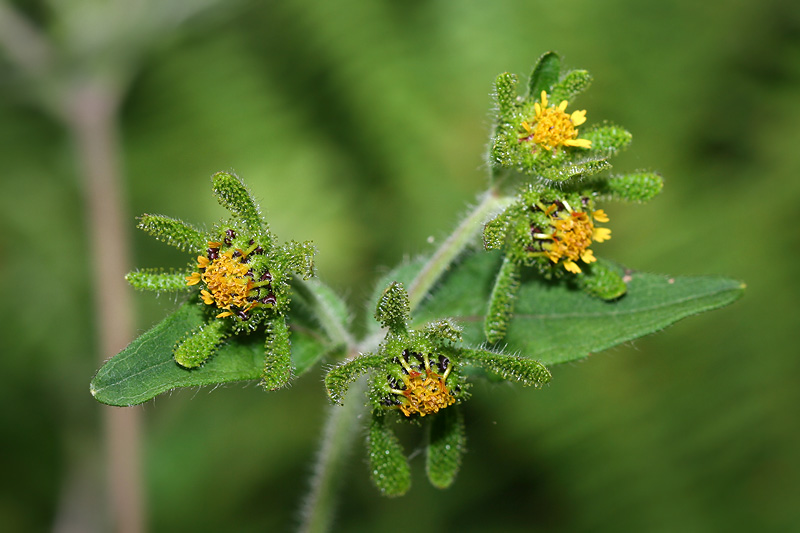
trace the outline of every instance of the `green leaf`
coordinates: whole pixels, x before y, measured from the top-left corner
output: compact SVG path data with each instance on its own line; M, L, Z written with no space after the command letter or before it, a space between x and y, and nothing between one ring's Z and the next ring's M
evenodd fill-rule
M176 362L181 366L187 369L191 369L199 367L215 353L218 347L226 337L226 331L225 322L221 320L214 320L203 324L197 328L189 331L186 335L174 349L173 356Z
M512 119L514 113L516 96L516 89L517 79L515 75L508 73L503 73L498 76L495 83L495 95L497 103L498 115L497 119L498 127L502 127L506 123Z
M159 292L168 292L187 291L194 290L195 287L188 285L186 278L192 271L176 271L172 270L166 271L162 269L139 269L129 273L125 277L129 284L138 290L149 290Z
M406 324L409 320L410 308L408 295L403 284L399 282L393 281L384 291L378 302L375 313L376 320L381 323L382 327L388 327L391 332L398 335L407 333Z
M327 340L332 346L344 348L348 344L355 344L350 337L350 330L351 315L347 306L337 293L316 278L304 281L294 278L291 283L292 297L292 309L290 313L293 328L317 329L321 328Z
M743 293L744 285L738 281L715 276L673 277L625 270L617 266L611 266L627 284L627 294L618 300L606 302L588 295L565 280L550 283L535 275L532 269L524 269L514 317L502 342L507 351L517 352L548 365L568 362L657 331L685 317L724 306L738 299ZM464 326L464 340L474 345L484 343L483 322L488 300L501 260L501 253L484 253L473 254L459 264L453 266L449 274L415 314L413 322L423 322L434 318L451 317Z
M269 236L265 223L261 215L257 204L245 185L238 176L224 172L218 172L212 176L213 188L220 204L243 221L249 230L256 234L263 234L267 241Z
M489 298L488 310L484 324L484 332L488 341L492 343L501 340L505 335L509 321L513 313L519 287L520 267L517 263L506 256L499 270Z
M558 106L564 100L571 101L575 95L587 89L591 83L592 79L591 75L586 70L571 70L552 89L551 100L552 104Z
M364 354L347 361L331 369L326 375L324 380L329 397L335 403L341 405L344 397L350 385L354 382L361 376L382 364L383 360L382 356L371 354Z
M373 414L370 425L367 442L371 475L372 480L383 495L391 497L401 496L409 490L411 484L410 469L408 462L403 452L402 447L394 433L388 426L387 416Z
M460 468L462 457L466 447L466 440L462 410L456 406L442 410L433 416L429 428L426 461L426 472L429 480L436 488L445 489L452 484Z
M138 218L139 222L136 226L158 240L182 250L187 250L194 253L203 253L207 245L207 235L196 228L180 220L161 215L153 215L145 214Z
M405 286L409 286L424 267L428 259L428 256L420 256L410 261L402 263L381 277L376 284L372 296L369 301L367 309L373 310L377 308L379 302L384 293L386 287L393 282L397 282L401 283ZM375 333L381 330L381 324L374 320L371 316L367 318L366 328L371 333ZM437 319L441 317L434 317Z
M289 337L290 333L284 316L279 316L267 322L266 326L265 357L261 384L267 390L277 390L290 382L292 375L291 346Z
M177 388L219 384L229 382L260 379L264 370L265 360L264 335L257 332L250 335L241 335L229 338L201 367L192 369L181 368L173 359L173 348L191 332L204 325L205 317L202 307L190 301L184 304L161 322L135 340L127 347L104 364L96 374L90 385L90 390L95 399L108 405L125 406L141 404L164 392ZM335 348L309 319L293 311L288 315L292 331L291 340L291 358L297 376L301 375L323 356Z
M561 60L557 53L551 51L542 55L538 60L533 70L529 80L528 93L528 97L538 100L542 91L551 92L552 87L557 83L560 75L561 65Z
M556 181L563 181L578 177L583 178L597 174L611 168L611 164L605 160L588 160L586 161L571 163L546 169L541 172L542 177L549 180Z
M605 300L613 300L621 297L626 293L627 287L620 274L617 270L604 261L597 261L583 267L582 273L575 277L576 284L589 294L598 298Z
M540 387L544 384L549 383L552 375L542 363L524 357L491 352L484 350L473 350L463 350L462 361L467 364L476 366L499 376L504 380L520 382L524 386Z
M663 180L658 174L651 172L636 172L623 175L612 176L596 184L595 189L601 198L634 202L644 202L648 201L661 192L663 185Z
M591 149L592 153L600 157L609 157L618 153L628 147L632 141L632 137L631 133L621 127L606 122L583 129L582 127L580 137L591 141L592 145Z

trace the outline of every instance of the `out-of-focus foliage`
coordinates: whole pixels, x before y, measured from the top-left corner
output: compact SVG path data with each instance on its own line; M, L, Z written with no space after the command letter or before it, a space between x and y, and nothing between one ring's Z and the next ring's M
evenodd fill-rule
M665 176L665 192L646 206L618 206L605 254L639 270L685 274L720 274L748 281L748 295L739 303L603 357L554 369L552 386L540 393L486 386L467 406L469 449L456 485L444 493L418 482L402 500L379 500L362 473L348 477L339 516L340 531L374 531L383 524L406 524L412 508L418 531L645 531L788 530L799 521L800 468L796 334L800 237L795 222L800 194L800 98L800 6L787 0L695 3L575 0L569 3L348 0L241 3L236 10L198 19L146 57L124 105L122 129L130 213L162 212L199 224L223 214L206 192L209 174L225 168L245 175L277 234L286 239L313 239L319 249L317 265L323 279L361 302L382 270L445 234L484 182L490 85L499 71L524 72L548 48L596 76L592 91L576 99L575 107L625 126L635 135L631 148L613 162L627 171L645 164ZM12 530L44 530L59 518L67 497L92 503L99 495L99 407L85 388L96 367L82 196L69 141L57 124L33 109L0 56L0 286L3 357L0 523ZM226 530L285 529L296 512L320 429L325 398L317 375L307 375L291 388L265 396L257 386L181 392L154 402L146 411L146 478L153 530ZM136 266L186 266L185 256L142 235L134 235ZM138 297L142 331L177 306L175 300ZM412 479L422 479L422 456L412 463ZM49 20L47 7L28 7L39 20ZM355 458L352 469L367 468Z

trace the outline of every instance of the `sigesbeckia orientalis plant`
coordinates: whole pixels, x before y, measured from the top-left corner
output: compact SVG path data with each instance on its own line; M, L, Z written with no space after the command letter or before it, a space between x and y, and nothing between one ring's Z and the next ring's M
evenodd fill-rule
M362 373L371 372L372 378L368 396L372 412L368 438L369 455L372 478L376 486L387 496L403 495L410 487L410 469L399 442L391 429L390 413L395 412L401 420L419 424L423 419L430 421L427 433L426 471L430 482L438 488L447 488L455 479L465 447L464 423L459 404L469 397L464 369L468 366L477 367L506 379L538 387L550 381L550 372L540 363L533 360L482 349L461 346L461 329L450 320L439 320L425 324L417 329L409 329L409 304L407 292L401 283L393 282L384 292L378 302L375 317L387 331L385 339L374 353L363 354L330 370L324 380L331 400L340 404L347 389Z
M325 381L333 406L306 509L306 524L329 521L340 461L350 446L345 429L356 424L364 393L371 413L367 440L372 480L384 495L400 496L410 488L409 461L393 428L398 423L425 425L427 476L437 488L451 485L461 464L466 438L460 404L467 400L470 381L489 376L538 387L551 379L547 367L575 360L659 330L684 317L725 305L742 295L743 283L721 277L676 277L642 273L596 257L598 246L612 237L606 201L646 202L660 192L663 180L654 172L612 173L609 159L631 143L631 133L611 123L589 124L593 114L574 105L573 98L590 84L586 71L563 69L558 54L545 53L534 68L525 95L517 95L517 77L504 73L495 81L496 113L487 159L491 173L486 191L447 239L431 252L394 268L378 282L368 308L375 309L375 320L354 329L347 304L313 274L314 247L308 243L277 243L243 183L231 173L218 173L212 178L215 194L233 216L207 232L165 216L144 215L138 226L164 242L192 252L195 259L182 271L142 270L127 277L135 288L186 293L186 300L176 311L105 364L93 379L90 390L98 401L114 405L135 405L174 388L260 379L268 390L280 387L325 360L332 362Z

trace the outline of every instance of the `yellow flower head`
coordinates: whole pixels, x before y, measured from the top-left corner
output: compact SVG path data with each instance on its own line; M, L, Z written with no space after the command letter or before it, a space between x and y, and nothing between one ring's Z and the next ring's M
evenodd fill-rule
M441 375L431 368L429 359L426 355L424 359L424 368L420 369L413 367L403 358L399 358L405 372L402 388L397 388L398 384L392 380L395 386L389 390L398 397L398 401L394 403L407 418L417 414L423 417L434 413L455 403L455 399L446 385L446 380L451 368L448 361L442 364L445 368Z
M520 141L530 141L551 151L560 146L567 146L585 148L591 148L591 141L587 139L577 139L578 133L576 128L585 122L586 110L575 111L570 114L565 112L568 103L565 99L557 107L549 105L546 92L542 90L541 101L534 104L535 117L530 121L525 121L521 123Z
M208 242L208 256L197 256L197 267L199 271L194 272L185 278L188 285L196 285L202 282L204 286L201 290L201 298L206 305L215 305L224 311L215 316L219 318L236 315L245 320L249 311L263 303L274 303L274 299L267 301L259 301L257 288L269 284L271 277L267 274L263 275L262 280L255 282L252 267L247 263L248 255L261 248L254 246L249 250L231 249L220 253L221 242Z
M595 227L593 220L601 222L608 222L609 218L603 210L596 210L590 215L586 212L573 210L568 203L562 200L563 210L555 203L543 210L552 220L552 229L550 233L533 233L533 238L547 241L542 246L544 255L554 263L561 262L566 270L576 274L582 272L576 261L580 260L588 264L596 261L593 251L589 248L593 241L602 242L610 239L611 229Z

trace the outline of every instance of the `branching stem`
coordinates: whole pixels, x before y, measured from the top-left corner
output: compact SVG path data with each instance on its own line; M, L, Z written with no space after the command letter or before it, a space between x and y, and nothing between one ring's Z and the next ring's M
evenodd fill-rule
M330 408L319 453L317 457L310 490L304 502L301 523L299 531L303 533L323 533L331 530L336 503L336 481L344 465L346 456L351 447L357 425L357 419L364 409L361 399L366 381L362 379L352 386L343 407L334 406ZM466 248L473 242L487 220L510 203L512 198L500 194L494 189L489 189L475 206L433 255L410 284L408 289L411 311L421 303L439 279ZM376 348L382 337L372 335L355 346L351 344L348 351L348 359Z

